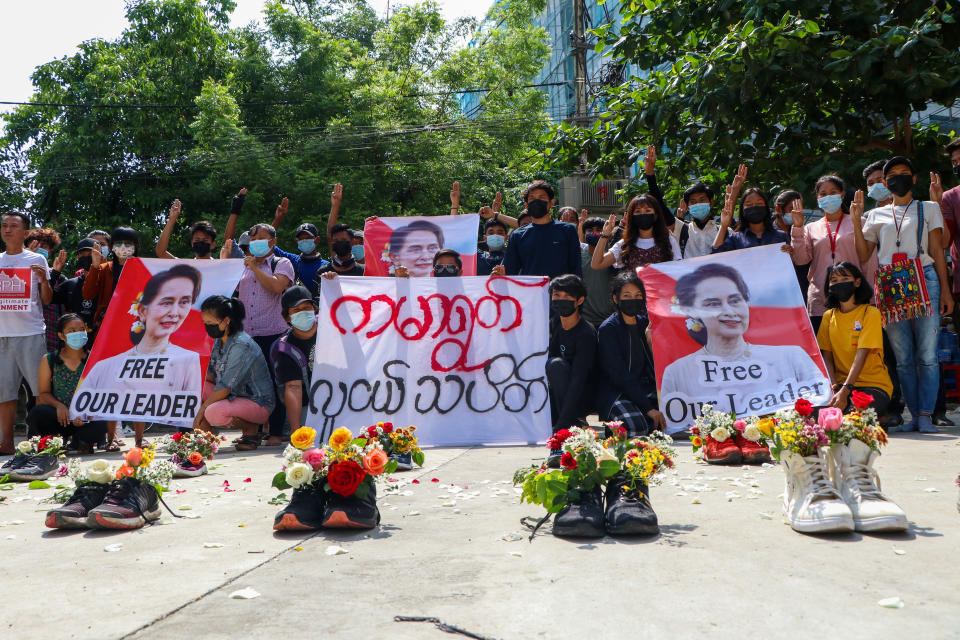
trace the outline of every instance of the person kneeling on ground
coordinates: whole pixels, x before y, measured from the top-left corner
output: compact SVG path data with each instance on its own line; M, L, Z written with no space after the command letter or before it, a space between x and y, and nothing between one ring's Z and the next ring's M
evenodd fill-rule
M273 369L278 386L278 394L283 400L288 421L293 431L303 424L309 400L309 391L314 362L314 353L317 331L317 308L310 291L305 287L297 285L286 289L281 298L282 314L292 327L274 343L270 353L270 364Z

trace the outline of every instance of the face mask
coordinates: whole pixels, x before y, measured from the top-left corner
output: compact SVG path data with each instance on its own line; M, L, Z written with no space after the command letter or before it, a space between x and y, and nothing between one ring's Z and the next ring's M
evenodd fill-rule
M872 184L868 189L867 195L877 202L881 202L890 198L891 192L880 182Z
M78 268L85 271L89 271L92 265L92 258L89 256L85 256L77 258L77 264Z
M590 246L595 246L598 242L602 234L593 233L589 233L585 235L586 243Z
M44 248L38 247L35 253L44 257L45 260L49 258L49 251Z
M73 349L78 350L85 346L88 341L88 337L86 331L78 331L65 334L65 341L68 346Z
M203 257L209 254L212 248L211 243L203 241L197 241L192 244L192 248L195 254L199 257Z
M529 202L527 206L527 210L535 219L539 219L549 215L548 203L545 201L536 199Z
M553 311L562 317L568 317L572 315L576 312L576 303L574 300L564 299L555 299L551 301L551 310Z
M210 324L204 323L204 325L206 332L210 337L215 339L223 336L225 332L224 330L220 328L218 324Z
M307 331L314 326L316 317L313 311L306 310L294 313L290 317L291 325L296 329L303 331Z
M342 259L339 256L335 255L333 257L333 263L338 266L342 268L350 267L355 261L352 255Z
M365 256L364 251L364 245L353 245L351 248L351 252L354 259L362 262Z
M132 245L124 243L118 243L114 245L112 251L115 256L120 259L125 259L131 257L134 253L134 248Z
M252 240L249 247L251 254L256 257L263 257L270 253L269 240L259 239L257 240Z
M350 241L337 241L332 243L332 249L335 255L340 256L346 257L352 255L352 247Z
M840 209L842 204L843 198L842 194L834 194L821 197L818 198L818 207L827 213L833 213Z
M636 222L639 229L642 230L649 230L654 226L655 220L655 214L649 213L641 213L639 214L634 214L633 218Z
M788 213L782 215L782 221L784 225L788 226L792 226L793 222L792 215Z
M486 243L489 250L493 251L497 251L502 250L505 245L505 237L498 235L488 235L486 238Z
M913 184L913 175L898 175L890 176L886 181L887 188L895 195L901 197L905 196L912 190Z
M960 164L957 165L952 167L952 168L954 175L960 178Z
M698 220L704 220L710 215L710 203L698 203L689 206L689 211L692 217Z
M104 258L108 257L110 252L110 250L108 246L101 246L101 252Z
M434 266L434 277L454 277L458 275L458 267L455 265L450 265L448 264L442 265L439 264Z
M617 306L620 312L629 316L637 316L646 315L646 311L645 300L637 298L629 299L621 300Z
M742 210L742 219L749 224L755 224L763 222L768 217L768 209L764 206L756 206L754 207L747 207Z
M309 254L313 252L316 248L316 243L314 239L305 239L297 241L297 246L299 251L304 254Z
M846 281L844 282L839 282L831 284L829 288L829 293L840 301L846 301L853 295L856 289L855 283L851 281Z

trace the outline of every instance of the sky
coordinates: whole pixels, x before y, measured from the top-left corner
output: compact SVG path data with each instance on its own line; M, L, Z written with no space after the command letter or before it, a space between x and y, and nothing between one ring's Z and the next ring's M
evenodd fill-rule
M98 38L110 40L118 37L126 25L123 0L3 0L3 15L0 26L0 101L27 101L33 93L30 77L36 67L46 62L75 53L77 45L87 40ZM436 0L449 20L466 15L481 18L492 3L481 0ZM232 18L233 24L242 26L260 18L266 0L236 0L237 6ZM367 0L380 16L385 14L388 0ZM10 107L0 105L0 112L6 112ZM392 1L392 5L413 3Z

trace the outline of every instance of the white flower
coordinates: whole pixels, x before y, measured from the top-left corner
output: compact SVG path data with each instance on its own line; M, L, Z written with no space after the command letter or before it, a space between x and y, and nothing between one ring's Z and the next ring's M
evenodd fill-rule
M47 448L62 449L63 445L63 438L59 436L54 436L49 440L47 446L49 447Z
M757 442L761 439L762 435L756 425L751 423L747 425L742 434L745 439L753 442Z
M302 462L302 451L288 444L283 453L283 457L288 467L291 464Z
M112 481L114 474L108 461L104 459L98 459L89 463L86 468L86 478L92 482L106 484Z
M34 445L30 440L25 440L20 442L17 446L17 450L22 454L29 454L33 452Z
M292 487L296 488L302 485L310 482L313 478L313 472L310 466L302 462L298 462L291 465L287 468L285 476L287 483Z
M723 427L717 427L710 432L710 436L715 440L719 442L723 442L730 438L730 432L727 428Z

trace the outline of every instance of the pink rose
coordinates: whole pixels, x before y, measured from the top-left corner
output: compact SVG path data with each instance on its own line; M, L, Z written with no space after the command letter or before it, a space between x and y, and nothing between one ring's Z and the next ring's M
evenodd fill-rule
M739 419L734 422L734 427L738 432L742 432L745 429L746 425L745 421L743 419Z
M830 407L819 410L818 423L825 431L836 431L840 429L842 425L843 415L841 409L834 407Z
M318 448L310 448L302 453L303 462L311 466L314 471L317 471L322 465L324 460L325 454L323 450Z

